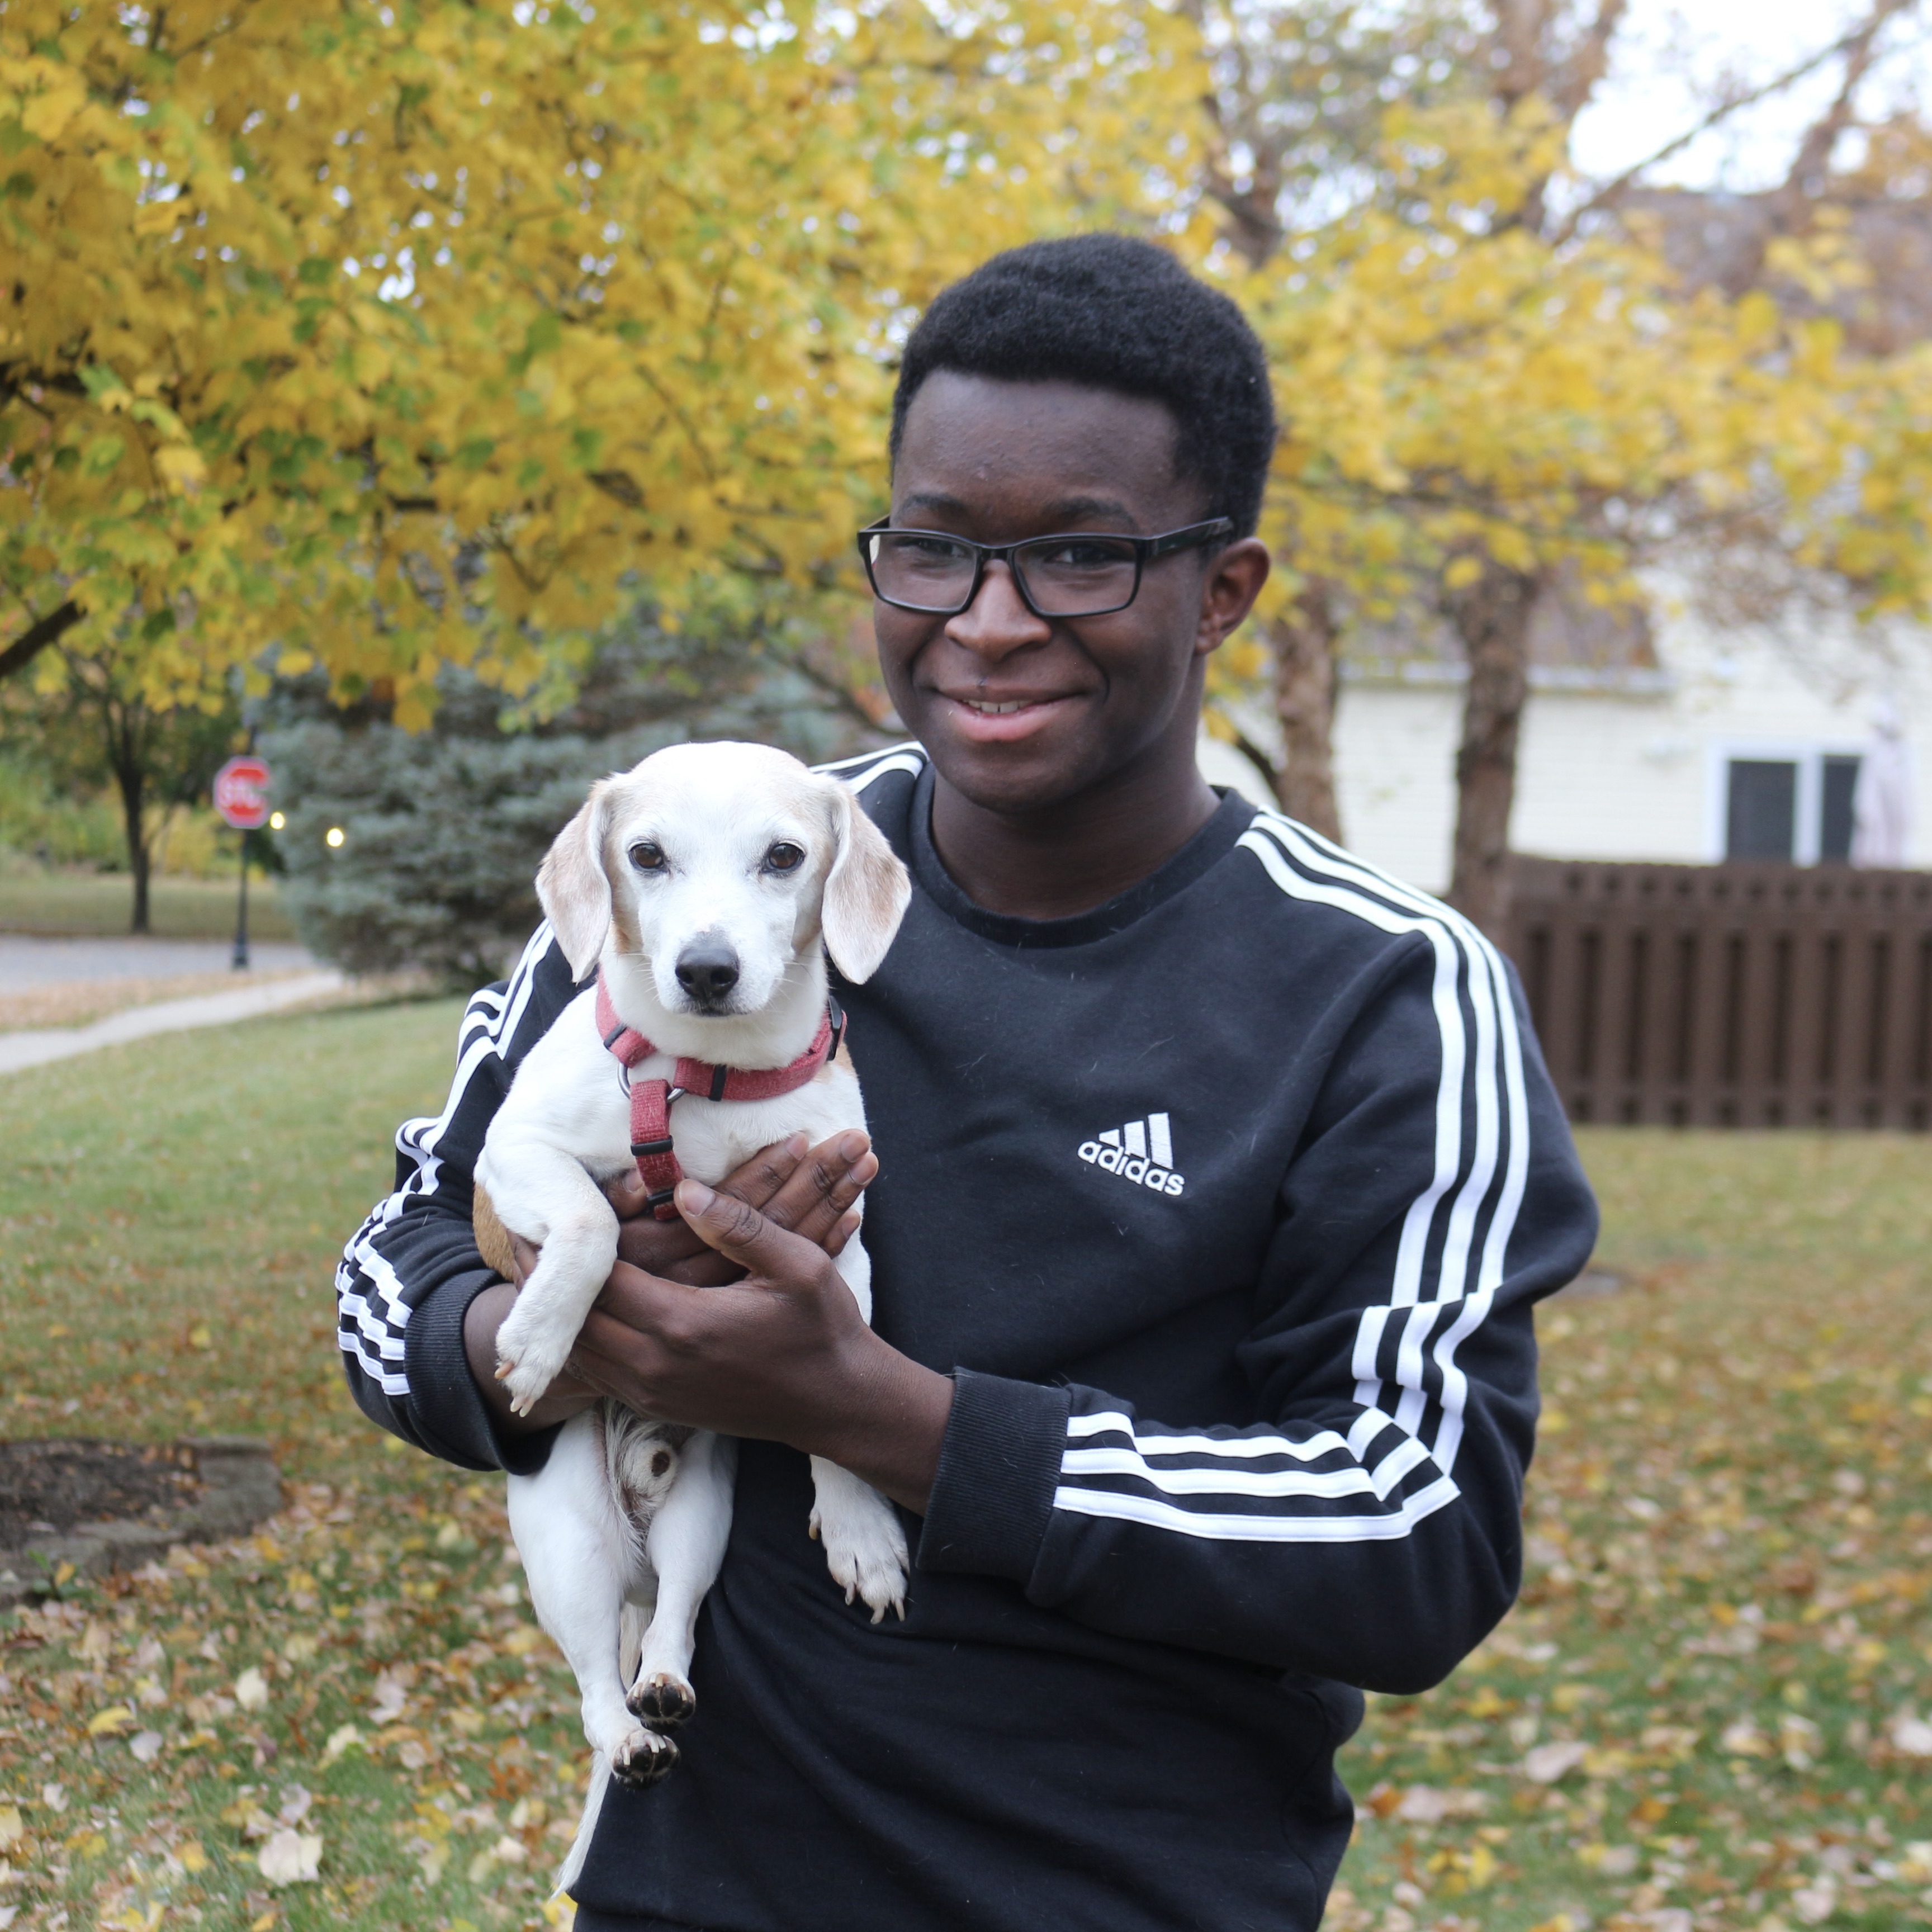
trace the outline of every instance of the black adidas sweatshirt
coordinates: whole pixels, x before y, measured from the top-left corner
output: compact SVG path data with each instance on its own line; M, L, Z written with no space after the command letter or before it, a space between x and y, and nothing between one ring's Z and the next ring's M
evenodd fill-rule
M1574 1276L1592 1250L1595 1212L1508 966L1455 914L1293 824L1234 797L1156 874L1097 911L1047 923L989 914L964 898L932 849L925 757L912 746L838 766L914 872L911 908L880 974L843 994L881 1170L866 1202L878 1329L904 1353L956 1377L957 1394L902 1624L844 1604L806 1530L811 1495L805 1457L766 1443L743 1446L729 1553L703 1613L693 1678L700 1705L671 1778L644 1794L613 1788L578 1892L582 1932L626 1924L736 1932L1312 1931L1351 1831L1332 1755L1360 1719L1360 1687L1413 1692L1440 1681L1503 1615L1520 1580L1520 1496L1537 1412L1532 1304ZM406 1440L466 1468L540 1465L548 1438L500 1439L466 1366L460 1329L469 1300L490 1282L469 1223L472 1163L518 1063L573 995L569 968L540 931L511 980L470 1002L446 1111L400 1130L398 1186L348 1246L339 1276L341 1348L363 1408Z

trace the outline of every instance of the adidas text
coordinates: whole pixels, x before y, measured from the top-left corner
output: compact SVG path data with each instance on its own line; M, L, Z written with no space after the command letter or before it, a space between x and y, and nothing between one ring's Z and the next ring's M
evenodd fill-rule
M1178 1198L1184 1193L1184 1177L1173 1170L1169 1116L1162 1112L1103 1132L1081 1144L1077 1151L1081 1160L1153 1191Z

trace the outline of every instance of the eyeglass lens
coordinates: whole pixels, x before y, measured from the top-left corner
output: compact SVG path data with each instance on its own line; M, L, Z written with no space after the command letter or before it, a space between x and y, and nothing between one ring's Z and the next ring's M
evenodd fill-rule
M1016 547L1012 560L1023 588L1036 608L1046 616L1068 616L1099 614L1120 608L1132 600L1136 587L1136 551L1133 544L1101 537L1055 538ZM952 613L962 608L971 590L977 556L971 546L929 532L884 532L872 537L871 554L874 583L880 595L889 601L929 610Z

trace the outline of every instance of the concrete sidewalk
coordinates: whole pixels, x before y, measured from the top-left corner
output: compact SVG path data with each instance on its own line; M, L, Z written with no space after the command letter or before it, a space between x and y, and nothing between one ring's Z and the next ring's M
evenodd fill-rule
M220 971L231 966L232 941L174 940L139 937L52 938L0 932L0 996L57 984L103 982L118 979L163 979ZM251 944L250 964L258 971L279 971L320 964L304 947L288 941Z
M165 1001L126 1010L85 1027L0 1034L0 1074L22 1070L156 1034L238 1022L338 992L346 982L340 972L326 969L295 977L196 998Z

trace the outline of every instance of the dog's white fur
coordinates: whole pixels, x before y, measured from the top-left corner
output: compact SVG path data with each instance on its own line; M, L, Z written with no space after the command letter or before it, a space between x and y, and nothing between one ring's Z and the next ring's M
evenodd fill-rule
M767 747L735 743L676 746L597 785L544 860L537 888L562 948L580 980L600 962L616 1013L660 1050L632 1070L634 1078L670 1078L677 1054L752 1070L787 1066L809 1046L826 1006L826 952L854 983L869 978L890 946L910 895L905 871L846 787ZM558 1883L566 1889L580 1872L608 1775L647 1784L676 1756L662 1732L694 1708L688 1676L698 1610L721 1565L730 1520L736 1444L707 1433L670 1430L608 1402L566 1424L542 1473L508 1478L509 1517L538 1616L575 1670L593 1764L588 1809ZM616 1257L617 1220L601 1186L632 1168L628 1102L596 1025L594 988L581 993L527 1057L488 1133L476 1178L505 1228L542 1248L498 1335L502 1374L517 1407L527 1412L562 1367ZM713 1184L758 1150L802 1130L814 1142L866 1123L858 1082L843 1052L800 1088L772 1100L718 1102L688 1094L670 1112L676 1154L686 1174ZM902 1605L908 1549L891 1506L856 1477L814 1456L812 1532L823 1538L832 1577L880 1616ZM677 962L694 942L729 946L740 970L722 1008L707 1010L677 981ZM869 1322L870 1262L855 1235L836 1264ZM782 844L805 854L789 872L766 862Z

